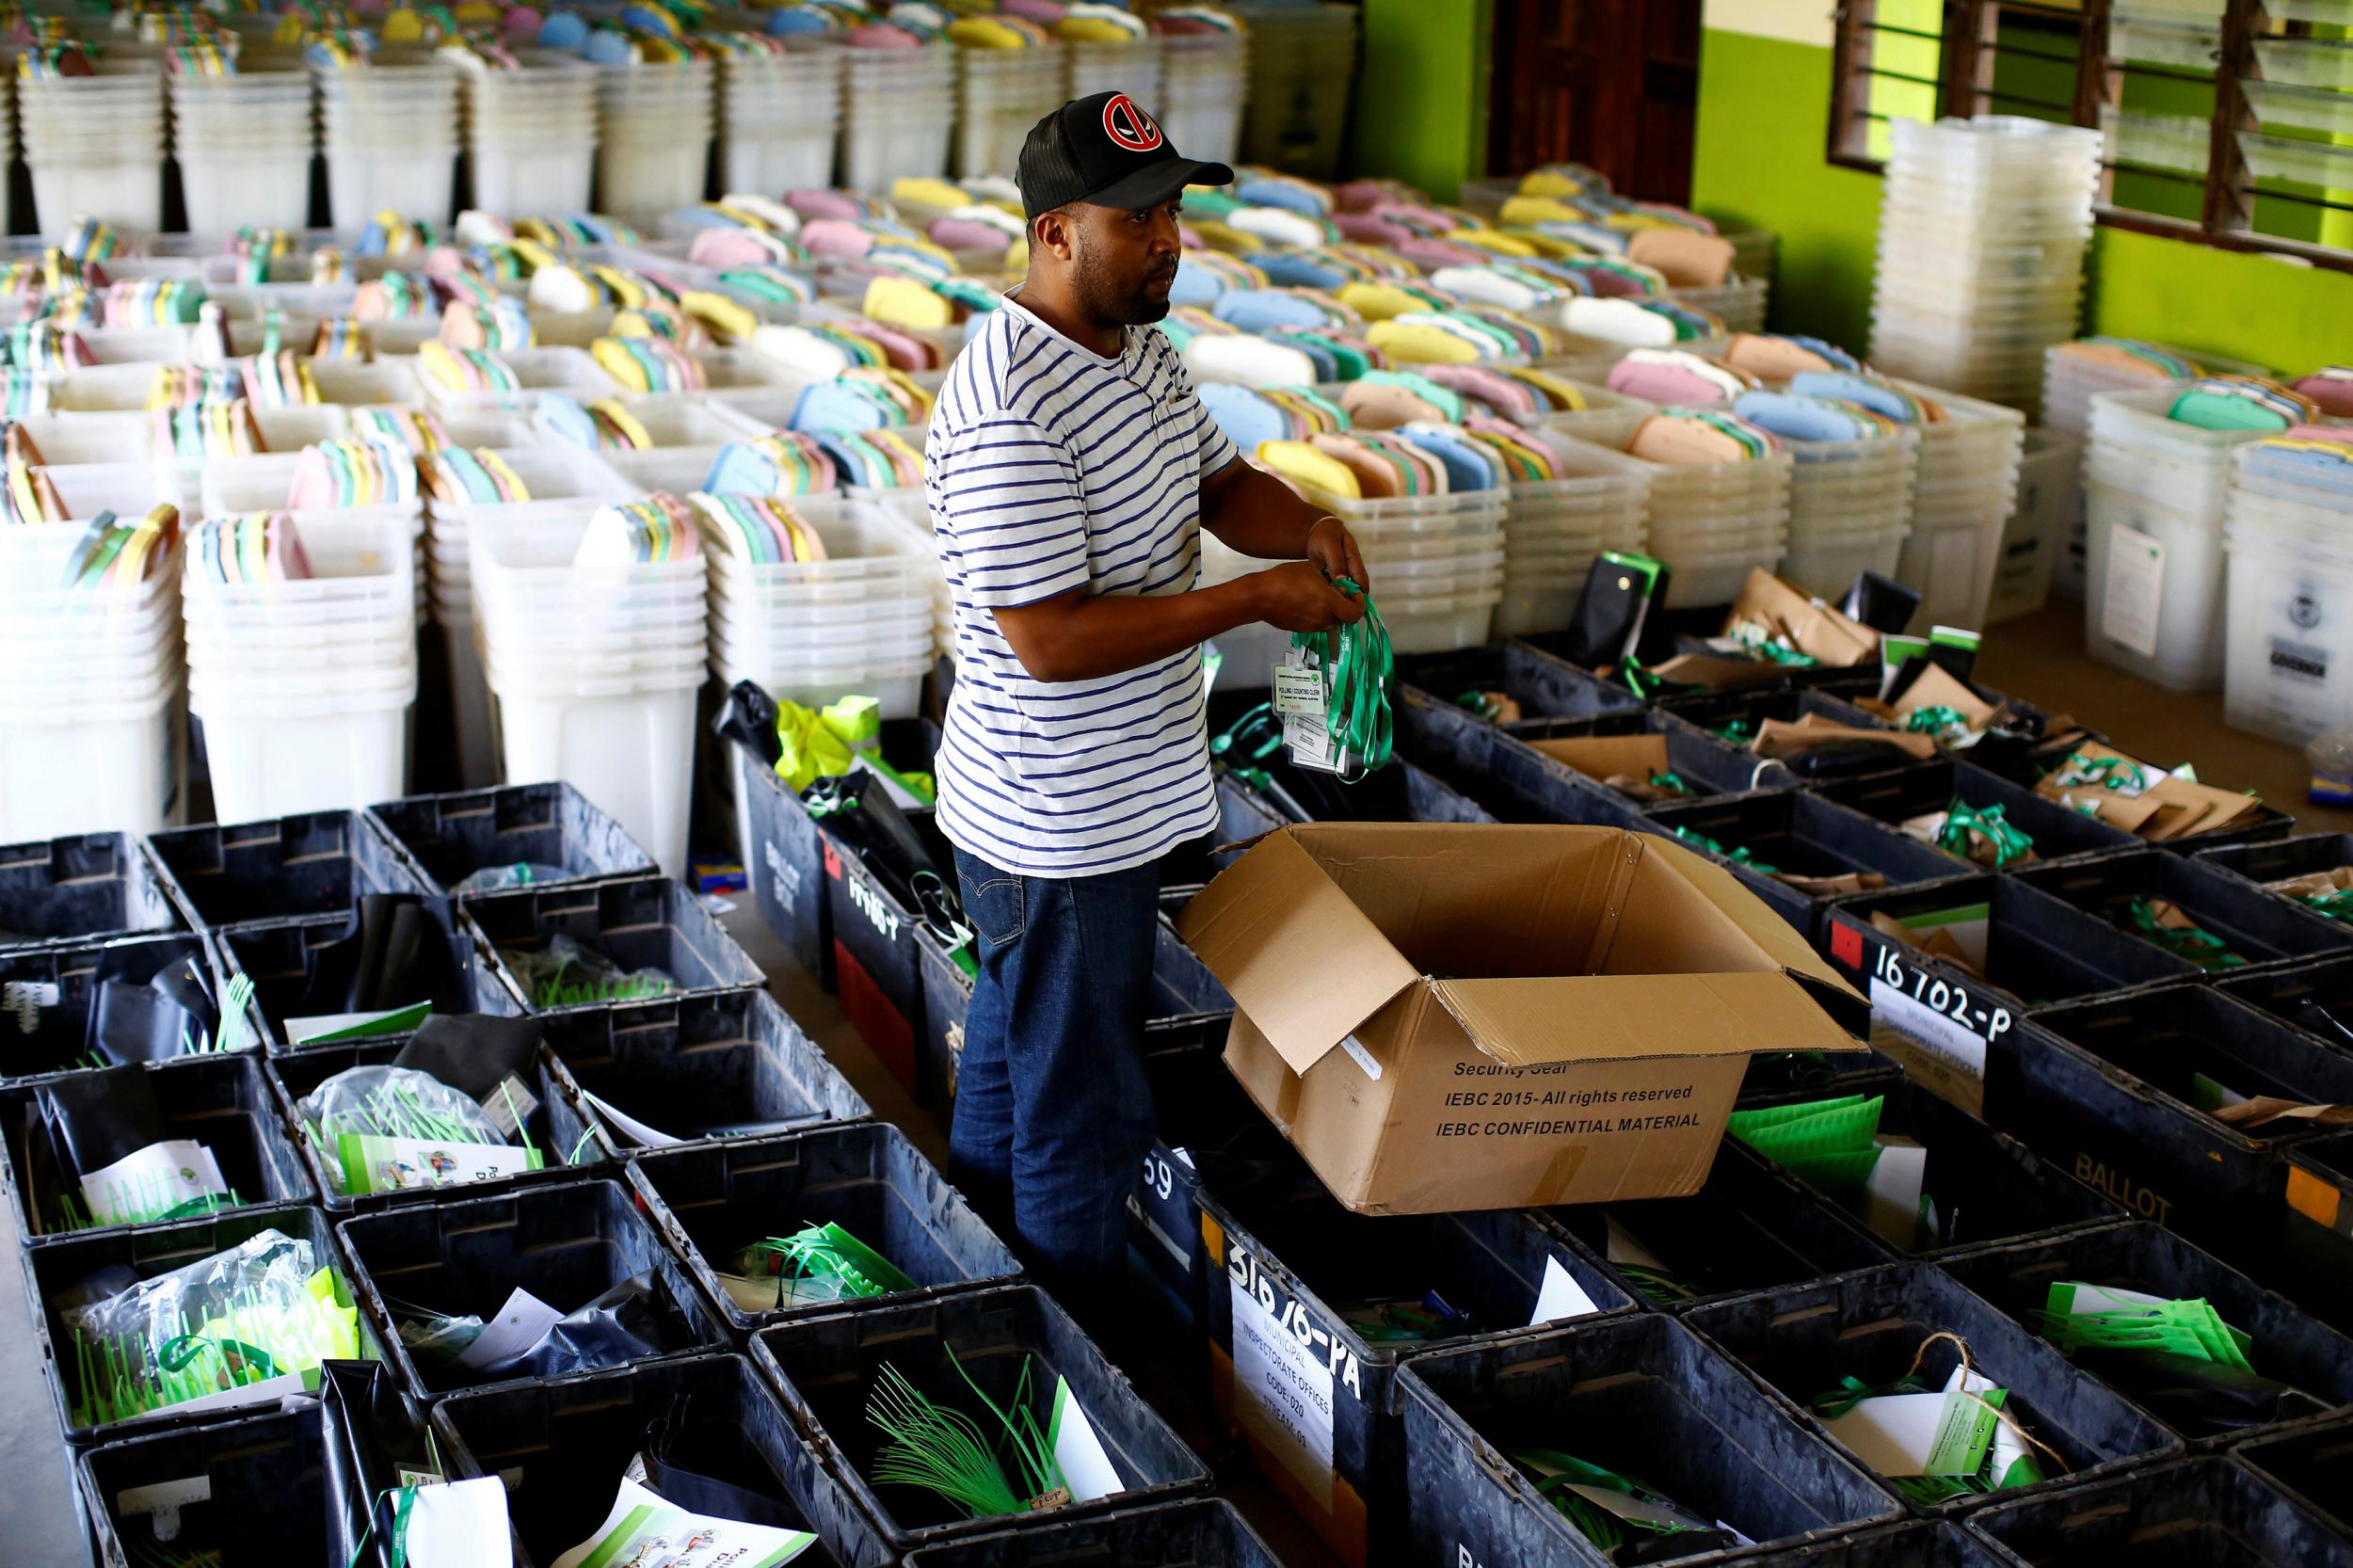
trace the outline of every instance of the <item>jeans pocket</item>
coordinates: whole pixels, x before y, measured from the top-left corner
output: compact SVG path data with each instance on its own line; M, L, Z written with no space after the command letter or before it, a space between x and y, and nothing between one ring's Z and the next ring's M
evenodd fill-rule
M1023 881L1016 877L995 877L974 885L967 881L962 888L966 919L991 951L1002 950L1020 938L1026 927L1026 901Z

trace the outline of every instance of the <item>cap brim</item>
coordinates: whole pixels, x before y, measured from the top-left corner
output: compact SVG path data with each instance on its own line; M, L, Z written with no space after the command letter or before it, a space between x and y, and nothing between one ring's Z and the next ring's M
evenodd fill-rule
M1236 179L1233 169L1225 164L1173 157L1148 166L1080 199L1088 204L1128 211L1156 206L1177 196L1189 184L1219 185L1230 184Z

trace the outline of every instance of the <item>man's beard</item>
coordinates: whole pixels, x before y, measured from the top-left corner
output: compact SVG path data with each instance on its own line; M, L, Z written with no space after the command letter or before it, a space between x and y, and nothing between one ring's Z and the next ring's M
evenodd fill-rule
M1096 258L1082 249L1077 260L1076 280L1080 298L1089 315L1098 322L1122 327L1139 327L1159 323L1168 315L1171 306L1169 295L1155 291L1150 285L1165 276L1173 280L1174 268L1152 274L1132 289L1113 283Z

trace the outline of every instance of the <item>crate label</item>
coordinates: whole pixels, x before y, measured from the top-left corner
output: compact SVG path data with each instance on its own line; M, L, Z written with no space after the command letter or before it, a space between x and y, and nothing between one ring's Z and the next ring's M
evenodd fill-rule
M1191 1267L1191 1252L1179 1238L1191 1236L1195 1227L1190 1202L1190 1182L1180 1199L1176 1167L1169 1154L1158 1144L1144 1156L1142 1183L1128 1198L1130 1210L1158 1243L1162 1246L1180 1266Z
M60 1000L60 988L55 982L8 982L0 989L0 1007L15 1017L20 1032L30 1035L40 1028L40 1012L58 1006Z
M843 877L851 901L879 934L894 943L899 937L901 920L899 915L888 906L880 888L862 876L854 874Z
M1946 978L1929 967L1907 961L1893 945L1879 944L1870 954L1869 994L1873 1027L1871 1043L1939 1096L1982 1118L1987 1059L1992 1042L2009 1032L2014 1021L2008 1006L1985 999L1961 981Z
M788 913L798 914L797 904L802 878L800 869L789 860L774 841L762 843L762 858L772 876L776 898L780 906Z
M2165 570L2165 547L2153 536L2121 524L2112 527L2100 626L2102 635L2146 659L2156 657Z
M188 1505L210 1501L212 1494L209 1476L201 1475L125 1489L116 1495L116 1512L119 1518L126 1519L144 1515L150 1518L150 1530L154 1541L168 1544L180 1534L182 1510Z
M2353 1226L2346 1222L2353 1219L2353 1212L2343 1203L2340 1190L2317 1177L2300 1166L2289 1165L2286 1180L2286 1202L2291 1209L2324 1228L2340 1233L2353 1234Z
M1237 1244L1228 1257L1237 1418L1246 1433L1283 1464L1318 1506L1329 1512L1334 1494L1334 1433L1337 1365L1345 1360L1348 1382L1361 1399L1356 1359L1325 1330L1314 1326L1299 1302L1284 1299L1250 1252Z

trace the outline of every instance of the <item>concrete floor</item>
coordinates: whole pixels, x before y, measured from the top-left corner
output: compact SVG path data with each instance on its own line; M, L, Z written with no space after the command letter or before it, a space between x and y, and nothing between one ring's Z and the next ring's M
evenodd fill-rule
M1983 681L2054 711L2069 712L2108 734L2121 748L2156 763L2196 762L2201 779L2219 787L2253 789L2268 802L2297 816L2301 831L2353 831L2353 812L2324 810L2307 804L2301 751L2225 728L2219 695L2175 695L2084 658L2080 610L2056 603L2035 616L1990 629L1977 668ZM89 1561L72 1478L59 1444L52 1404L34 1351L22 1271L0 1266L0 1473L8 1479L0 1497L0 1560L14 1568L85 1568ZM770 989L883 1117L896 1124L936 1162L945 1162L946 1136L936 1120L915 1104L845 1020L835 1001L795 966L744 899L725 922L771 978ZM1291 1568L1327 1568L1335 1560L1271 1490L1209 1429L1199 1386L1147 1371L1139 1384L1185 1438L1219 1470L1222 1485ZM0 1210L0 1255L18 1251L12 1217Z

